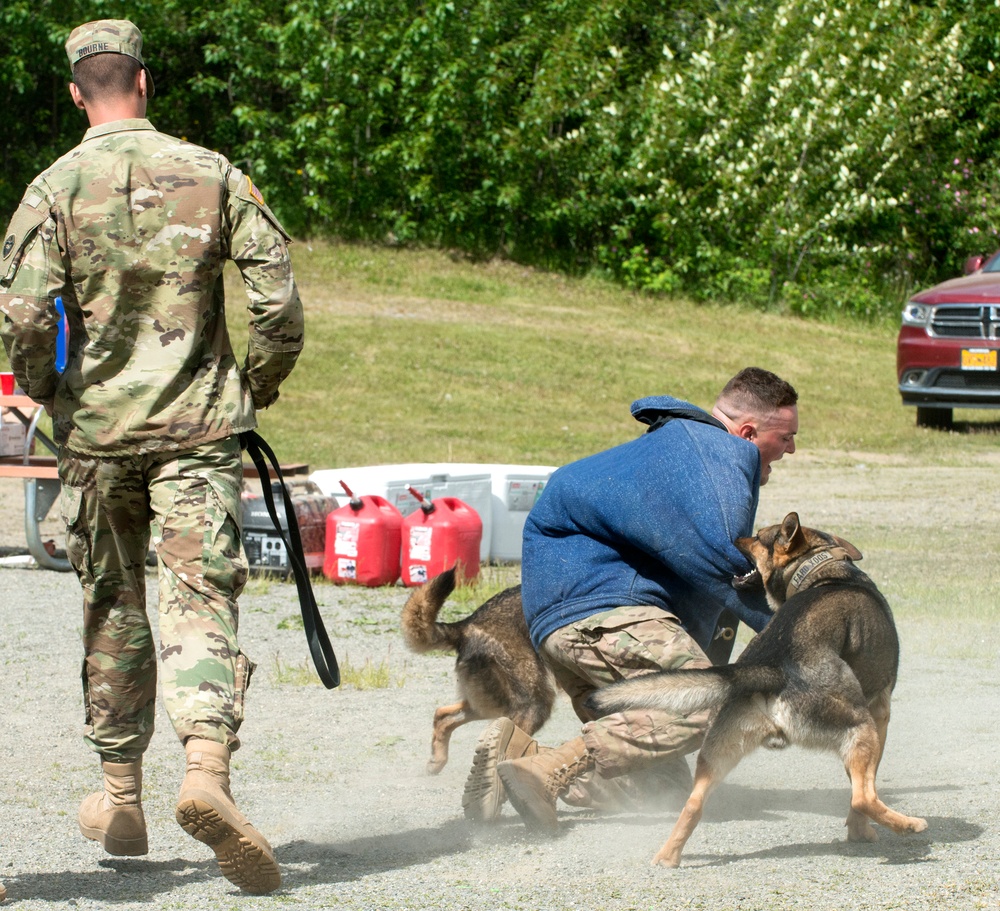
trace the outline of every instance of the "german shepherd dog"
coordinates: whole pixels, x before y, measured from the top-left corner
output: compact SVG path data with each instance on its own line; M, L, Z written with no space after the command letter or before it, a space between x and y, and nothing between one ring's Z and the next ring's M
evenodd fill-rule
M685 845L700 820L706 798L742 758L761 745L779 749L792 743L837 752L844 764L853 789L846 823L849 841L877 841L877 834L869 819L902 835L926 830L926 820L900 815L886 806L876 794L875 778L884 747L898 665L898 638L889 605L869 577L852 563L862 558L855 546L830 534L803 527L793 511L780 524L764 528L754 537L740 538L734 543L757 567L747 576L733 581L736 587L762 583L775 616L732 665L655 673L604 688L591 696L592 707L602 715L627 708L661 708L687 713L705 709L715 710L697 760L694 787L668 840L652 860L654 864L677 868Z
M455 651L459 701L439 707L434 713L432 754L426 769L436 775L447 764L449 741L455 729L469 722L506 716L527 734L532 735L549 719L555 699L555 691L550 673L532 646L521 605L520 586L508 588L489 599L470 615L457 622L438 622L437 614L456 584L454 567L414 590L402 610L401 623L404 639L409 648L417 653L438 650Z

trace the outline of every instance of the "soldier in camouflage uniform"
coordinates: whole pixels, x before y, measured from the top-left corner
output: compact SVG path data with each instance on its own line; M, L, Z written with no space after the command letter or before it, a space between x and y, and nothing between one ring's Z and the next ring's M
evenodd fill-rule
M153 732L157 663L146 607L145 563L151 539L158 564L160 661L165 707L189 760L175 816L189 834L212 847L224 875L247 892L264 893L279 887L280 874L270 845L236 808L229 787L229 754L238 747L244 696L254 666L239 649L237 600L248 573L240 530L242 467L239 434L256 427L255 411L273 404L303 345L303 312L281 227L250 180L219 154L158 132L144 116L154 82L143 60L141 32L126 20L100 20L75 28L66 44L73 76L69 94L91 123L82 143L32 181L4 236L0 274L2 337L20 387L52 415L67 532L67 553L83 587L85 738L101 758L105 789L85 799L79 814L81 831L114 855L145 855L148 841L141 803L141 760ZM242 274L249 300L249 345L242 366L232 352L224 314L223 266L231 258ZM69 357L63 374L56 372L57 297L61 295L69 323Z
M557 829L557 798L578 806L618 810L657 795L686 799L692 782L685 755L700 747L708 715L636 709L597 718L586 706L586 698L598 688L631 677L661 670L704 667L728 660L733 632L739 619L760 631L771 616L762 591L735 590L730 582L753 568L733 540L752 533L760 485L767 481L772 463L794 450L798 421L795 389L774 374L749 367L727 383L711 414L667 395L635 401L632 414L650 429L640 438L556 470L525 522L521 597L533 644L569 696L584 725L580 736L546 751L508 719L494 720L481 736L463 802L468 816L486 821L496 817L505 794L529 827L550 831ZM722 630L729 644L720 649Z

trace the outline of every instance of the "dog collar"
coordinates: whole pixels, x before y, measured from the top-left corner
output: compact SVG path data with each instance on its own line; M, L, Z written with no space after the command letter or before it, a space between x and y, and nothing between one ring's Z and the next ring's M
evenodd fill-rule
M792 594L800 588L805 578L816 569L830 561L846 561L850 562L850 558L843 548L837 547L821 551L799 565L791 578L788 588L788 595Z

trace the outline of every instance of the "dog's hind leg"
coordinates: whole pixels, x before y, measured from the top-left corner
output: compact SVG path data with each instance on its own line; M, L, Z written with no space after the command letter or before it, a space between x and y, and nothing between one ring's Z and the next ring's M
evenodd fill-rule
M480 719L479 715L473 711L469 703L464 700L457 703L440 707L435 711L433 725L432 750L432 758L428 761L427 770L429 774L438 774L448 762L449 741L454 730L466 723Z
M874 761L874 776L876 776L884 752L890 715L891 695L891 687L887 687L870 702L868 707L875 725L878 738L878 754ZM848 830L848 840L854 842L876 842L879 836L867 816L851 807L845 824ZM846 770L849 780L851 780L851 772L849 766Z
M869 825L860 825L857 817L861 815L900 834L911 834L924 831L928 826L924 819L909 817L892 810L881 801L876 792L875 777L884 744L884 733L876 721L856 727L844 750L844 762L852 783L851 811L848 817L849 840L877 841L875 830Z
M705 802L708 796L743 758L775 734L775 727L765 715L755 710L749 702L741 701L724 707L711 725L697 759L693 789L668 839L653 859L652 864L675 868L679 866L684 847L702 817Z

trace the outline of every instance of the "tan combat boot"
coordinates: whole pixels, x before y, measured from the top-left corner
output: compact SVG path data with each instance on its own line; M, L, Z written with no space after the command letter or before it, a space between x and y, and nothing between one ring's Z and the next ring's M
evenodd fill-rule
M147 831L141 803L142 778L141 763L140 759L130 762L115 762L102 760L104 790L91 794L84 799L79 809L79 825L81 833L87 838L99 842L109 854L117 856L140 856L148 853Z
M578 737L554 749L541 751L534 756L498 763L497 770L511 803L529 828L552 832L559 830L555 803L576 779L594 767L594 760L587 750L582 737Z
M230 750L225 744L206 740L191 739L186 742L187 769L176 808L176 820L188 834L212 848L216 855L222 874L231 882L250 894L266 894L280 887L281 877L271 846L236 807L230 791Z
M508 718L500 717L489 724L480 737L475 751L473 763L463 793L462 804L466 818L479 822L493 822L499 817L503 803L506 799L503 785L497 773L497 763L537 754L539 748L537 742Z

